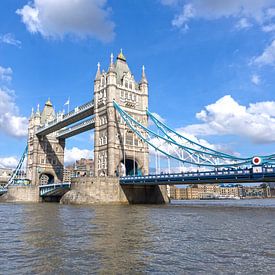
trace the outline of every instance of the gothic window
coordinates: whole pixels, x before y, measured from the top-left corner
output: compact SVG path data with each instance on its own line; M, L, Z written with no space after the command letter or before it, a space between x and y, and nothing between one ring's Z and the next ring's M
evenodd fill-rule
M125 83L125 87L128 88L128 81L126 79Z
M133 143L133 135L131 133L127 133L126 136L126 145L132 145Z

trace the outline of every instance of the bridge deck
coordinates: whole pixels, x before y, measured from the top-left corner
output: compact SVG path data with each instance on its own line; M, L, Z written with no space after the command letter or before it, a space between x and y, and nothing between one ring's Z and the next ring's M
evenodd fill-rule
M6 193L7 193L7 189L3 188L0 188L0 196L1 196Z
M251 169L239 169L235 170L215 171L199 172L185 173L163 174L152 175L142 176L128 176L120 178L120 184L123 185L164 185L187 184L201 184L236 183L263 182L271 182L275 181L275 167L264 167L261 172L255 172Z
M39 193L40 197L51 197L62 196L67 192L70 190L70 183L55 183L57 184L53 184L41 185L39 187Z

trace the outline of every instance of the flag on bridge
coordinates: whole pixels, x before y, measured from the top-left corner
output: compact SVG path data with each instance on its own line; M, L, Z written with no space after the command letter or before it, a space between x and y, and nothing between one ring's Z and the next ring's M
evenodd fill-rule
M70 103L70 98L68 98L68 99L65 103L64 105L69 105Z

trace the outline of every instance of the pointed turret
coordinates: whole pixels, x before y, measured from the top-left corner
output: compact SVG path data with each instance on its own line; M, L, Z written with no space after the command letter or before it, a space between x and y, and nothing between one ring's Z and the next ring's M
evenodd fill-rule
M95 80L100 80L101 73L100 70L100 64L98 61L97 68L97 72L95 78Z
M44 108L41 114L41 123L43 124L50 121L54 119L55 115L54 109L52 104L50 100L51 99L48 99L45 104Z
M49 97L45 104L45 106L52 107L53 107L52 103L51 102Z
M126 62L126 59L124 55L123 54L122 49L121 49L119 54L117 58L118 59L119 59Z
M143 64L142 69L142 74L141 83L146 83L147 84L148 83L145 72L145 68Z
M113 53L111 53L110 60L109 70L107 71L111 72L109 71L114 71L115 67L114 66L114 62L113 61L114 57Z
M35 115L35 117L40 117L40 106L41 105L37 104L37 109Z
M32 106L32 109L30 118L31 120L34 116L34 108Z
M121 84L123 79L124 75L129 74L127 75L132 75L130 70L126 61L126 59L122 52L122 48L117 58L115 66L115 71L117 75L117 83Z

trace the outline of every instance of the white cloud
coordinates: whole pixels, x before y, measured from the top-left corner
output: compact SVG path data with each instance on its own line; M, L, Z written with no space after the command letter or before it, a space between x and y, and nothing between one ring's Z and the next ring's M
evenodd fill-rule
M259 75L255 74L254 73L251 77L251 82L256 85L259 85L261 81L261 79Z
M30 2L22 8L17 10L16 13L20 15L29 32L34 33L40 33L43 37L50 38L61 38L65 35L73 35L82 38L89 37L94 37L102 41L111 41L114 37L114 24L110 19L110 8L106 7L107 0L75 0L71 1L65 0L35 0Z
M247 29L253 26L252 25L247 19L248 18L242 18L237 22L236 26L235 24L236 29L240 30L243 29Z
M9 33L5 34L0 36L0 43L4 43L19 47L21 47L21 41L17 40L13 34Z
M262 30L265 32L271 32L275 31L275 24L268 24L270 25L266 25L262 27Z
M12 79L12 73L13 73L11 68L10 67L6 68L5 68L1 66L0 67L0 80L3 81L10 82Z
M93 156L93 151L85 149L80 149L76 147L74 147L70 149L65 148L64 157L64 161L66 165L71 164L72 164L77 160L81 159L82 158L92 158Z
M172 25L181 28L179 27L184 27L184 29L188 28L188 25L185 23L190 20L190 19L195 17L195 11L192 4L187 4L183 6L182 11L178 16L176 16L172 22Z
M27 131L28 119L25 117L19 116L19 111L17 105L16 105L13 92L4 90L0 88L0 131L11 136L16 137L24 137L27 135Z
M257 57L254 58L253 61L256 64L261 66L264 65L274 65L275 63L275 40L273 40L271 44L265 48L265 49L261 55Z
M270 143L275 142L275 101L265 102L259 102L254 104L250 104L249 107L241 105L233 99L230 95L226 95L218 100L214 103L207 106L200 112L196 114L196 117L204 123L190 125L182 129L190 134L206 136L209 135L235 135L247 138L248 139L255 143Z
M15 168L18 164L18 160L17 158L12 156L13 157L8 157L0 158L0 168Z
M222 18L226 18L231 17L238 19L240 19L239 23L239 27L243 28L243 27L247 28L251 23L247 23L252 20L258 24L262 24L266 20L272 18L274 15L274 8L271 6L275 4L275 0L233 0L229 1L211 0L192 0L181 2L181 4L177 1L172 1L164 0L161 2L165 5L175 5L175 3L178 3L178 14L174 18L172 24L177 27L182 28L182 27L186 28L186 24L191 20L195 19L214 20Z
M165 121L166 120L159 115L160 114L153 112L155 113L151 113L161 122L164 123ZM148 126L154 125L154 123L149 117Z

